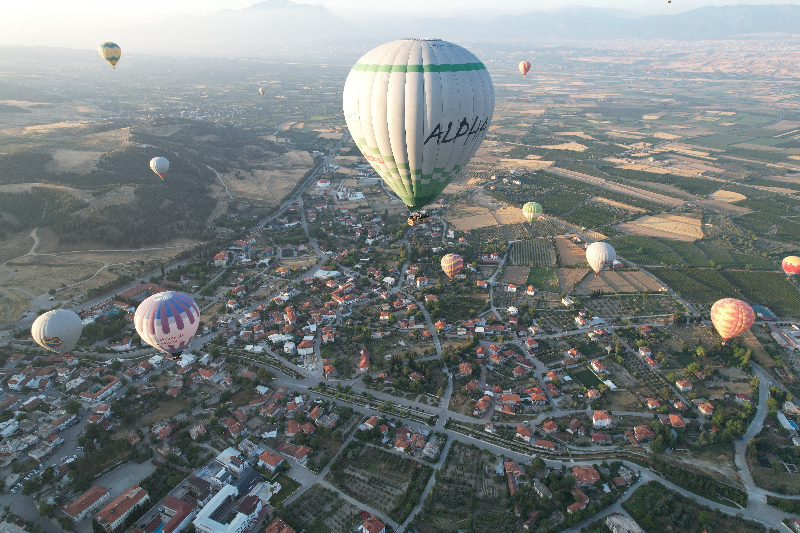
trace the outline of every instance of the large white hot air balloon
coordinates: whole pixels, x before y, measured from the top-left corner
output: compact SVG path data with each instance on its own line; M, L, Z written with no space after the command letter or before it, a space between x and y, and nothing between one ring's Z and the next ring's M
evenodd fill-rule
M151 170L159 176L163 180L164 176L169 169L169 162L166 158L162 157L156 157L150 160L150 166Z
M610 244L603 242L595 242L588 246L586 250L586 257L589 264L595 272L596 277L605 268L611 266L616 258L616 253L614 249Z
M486 135L492 118L495 98L491 78L484 64L474 55L463 47L437 39L402 39L381 45L366 53L351 70L344 87L343 108L349 131L364 156L392 190L412 209L419 209L433 201L470 160Z
M137 307L134 317L134 324L137 331L143 341L156 349L174 356L180 355L188 345L198 328L199 324L200 310L192 297L184 293L175 291L168 291L155 294L147 298Z
M82 320L75 312L63 309L45 312L35 320L31 329L31 335L36 343L49 350L61 354L67 354L75 347L82 331Z

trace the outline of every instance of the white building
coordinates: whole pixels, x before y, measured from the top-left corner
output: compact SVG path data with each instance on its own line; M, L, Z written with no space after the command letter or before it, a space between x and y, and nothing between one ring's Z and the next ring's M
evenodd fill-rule
M193 523L196 530L201 533L240 533L253 526L258 514L262 508L262 500L255 496L246 496L239 504L235 517L228 523L218 522L212 518L221 507L236 499L238 495L238 489L231 485L225 485L197 515Z
M241 474L245 467L245 463L240 452L232 447L229 447L219 454L215 459L217 463L228 470L237 477Z

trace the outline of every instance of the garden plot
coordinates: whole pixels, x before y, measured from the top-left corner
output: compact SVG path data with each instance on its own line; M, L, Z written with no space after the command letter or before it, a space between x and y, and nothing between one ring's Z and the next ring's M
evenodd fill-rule
M307 491L278 514L296 531L348 531L358 517L359 509L340 497L333 491L323 487L316 483Z
M582 246L575 243L570 240L570 236L557 236L555 239L555 243L558 251L559 261L561 266L572 266L586 263L586 251Z

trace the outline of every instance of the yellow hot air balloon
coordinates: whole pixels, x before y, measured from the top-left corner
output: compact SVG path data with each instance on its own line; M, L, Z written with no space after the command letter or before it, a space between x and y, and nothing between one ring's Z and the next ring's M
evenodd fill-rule
M259 92L263 97L266 93L266 92L265 88L261 87L260 89L259 87Z
M723 344L730 339L743 333L751 327L755 319L755 313L750 305L740 300L732 298L726 298L718 301L713 305L710 314L712 322L723 340Z
M443 270L451 280L464 268L464 262L462 257L456 254L446 254L441 260L441 265Z
M111 42L105 42L100 45L98 50L100 55L113 67L117 64L121 56L121 50L119 46L115 43Z

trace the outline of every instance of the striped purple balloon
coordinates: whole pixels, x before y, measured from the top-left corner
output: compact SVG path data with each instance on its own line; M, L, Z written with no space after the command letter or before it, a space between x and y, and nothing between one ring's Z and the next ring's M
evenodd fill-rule
M144 300L137 308L134 318L135 327L142 340L151 346L163 352L171 354L179 354L185 349L197 330L199 325L200 309L191 296L180 292L167 291L153 295Z

